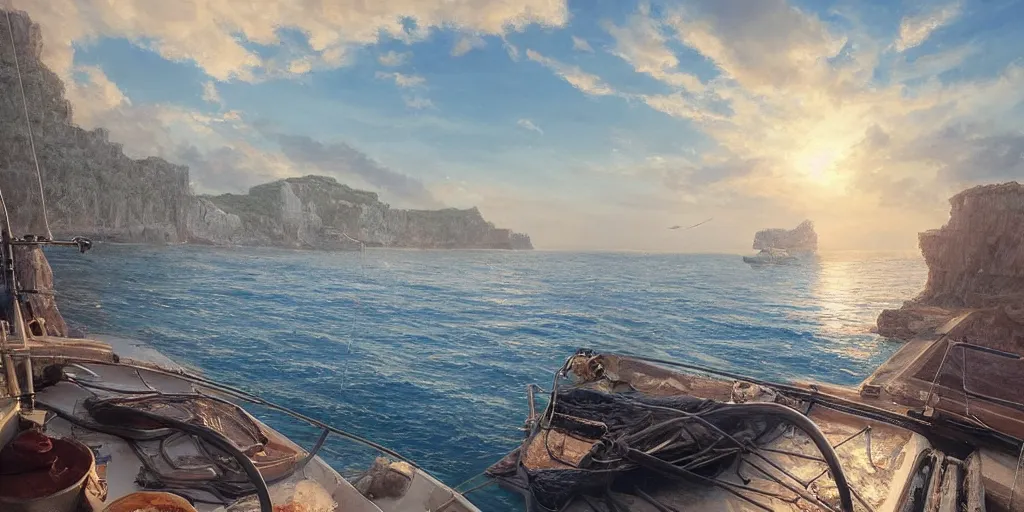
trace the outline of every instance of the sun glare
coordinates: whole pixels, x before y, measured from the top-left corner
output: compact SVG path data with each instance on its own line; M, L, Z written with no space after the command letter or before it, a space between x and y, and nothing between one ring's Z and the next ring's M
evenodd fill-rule
M834 146L819 146L815 145L807 148L795 156L792 161L796 172L810 183L832 189L843 188L843 178L837 164L843 159L845 152Z

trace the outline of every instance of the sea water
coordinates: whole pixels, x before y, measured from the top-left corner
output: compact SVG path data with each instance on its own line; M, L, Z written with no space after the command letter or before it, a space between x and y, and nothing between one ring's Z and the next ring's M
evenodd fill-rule
M379 443L405 455L451 486L473 477L518 445L526 413L525 388L530 382L549 387L553 372L578 348L676 359L780 381L797 377L850 385L858 383L899 346L869 332L879 312L919 293L927 274L922 260L914 254L828 253L805 265L751 268L737 255L467 251L368 250L359 254L241 248L161 247L100 244L88 254L49 249L61 309L68 321L92 334L109 334L142 341L183 365ZM333 438L321 455L345 474L368 467L372 454ZM318 431L255 407L256 415L307 447L315 441ZM483 511L521 510L520 500L492 487L469 495Z

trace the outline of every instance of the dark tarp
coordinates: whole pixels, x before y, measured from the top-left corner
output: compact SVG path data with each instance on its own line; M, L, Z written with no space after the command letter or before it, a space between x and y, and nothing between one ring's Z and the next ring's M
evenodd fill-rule
M546 510L559 510L577 495L601 495L611 485L629 485L633 481L659 479L667 473L643 455L650 455L680 469L697 481L713 477L732 464L737 455L778 424L778 419L757 415L715 414L727 405L720 402L686 395L662 397L652 397L637 393L607 393L584 388L573 388L558 391L540 423L520 449L512 454L513 459L491 467L487 473L507 486L518 489Z

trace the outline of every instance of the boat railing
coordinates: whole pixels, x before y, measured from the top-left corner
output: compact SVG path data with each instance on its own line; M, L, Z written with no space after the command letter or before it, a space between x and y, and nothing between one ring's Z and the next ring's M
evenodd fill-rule
M69 363L107 365L127 367L183 380L231 398L279 412L319 430L319 436L313 446L308 450L305 458L299 462L298 468L303 467L316 457L332 434L406 463L415 468L421 469L415 462L391 449L360 436L346 431L233 386L226 385L182 369L170 369L153 363L122 359L116 362L70 357L66 359Z
M976 399L1024 412L1024 403L1006 398L1002 398L986 393L972 389L968 383L970 373L968 354L974 352L998 357L1005 360L1020 361L1024 360L1024 355L960 341L950 341L928 390L926 404L931 404L935 396L935 391L944 372L950 362L950 354L959 347L962 361L960 369L961 390L965 398L965 416L977 420L970 414L970 399Z
M182 369L169 369L154 363L123 359L116 362L67 356L63 358L71 364L94 364L127 366L181 379L247 403L257 405L282 413L319 430L319 436L298 467L303 467L321 451L330 435L338 436L419 468L413 461L382 445L277 404L235 387L222 384ZM0 235L3 263L3 278L7 295L13 299L8 305L8 316L15 320L7 324L13 328L15 339L20 343L15 347L9 345L6 328L0 328L0 365L8 372L14 369L14 362L11 357L18 355L26 361L24 365L27 376L32 374L32 357L28 347L28 338L32 336L25 330L25 323L21 317L20 296L24 293L40 293L36 290L22 289L17 285L13 248L19 246L40 247L49 246L72 247L83 253L92 248L92 241L83 237L76 237L69 240L54 240L48 237L28 235L21 238L11 237L8 230L2 229ZM34 391L31 378L27 378L27 389L19 391L17 395L28 409L34 408ZM45 357L52 360L52 356Z

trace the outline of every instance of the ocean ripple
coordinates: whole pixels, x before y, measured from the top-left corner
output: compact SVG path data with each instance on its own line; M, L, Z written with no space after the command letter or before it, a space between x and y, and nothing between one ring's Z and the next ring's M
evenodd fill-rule
M90 332L140 339L182 364L383 444L410 457L452 486L478 473L518 444L526 411L525 385L537 382L547 387L553 371L578 347L676 359L720 367L772 379L806 378L847 385L858 383L898 347L869 332L878 312L918 293L927 271L917 255L843 253L823 256L807 266L751 269L736 256L533 252L369 250L362 254L231 248L123 246L100 244L85 256L65 251L47 251L56 274L59 304L68 320ZM329 443L328 460L345 471L365 467L371 452ZM518 499L493 489L471 496L484 511L520 510ZM318 434L272 413L253 412L307 446Z

